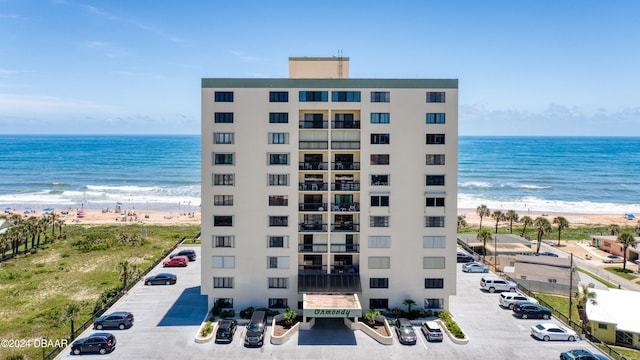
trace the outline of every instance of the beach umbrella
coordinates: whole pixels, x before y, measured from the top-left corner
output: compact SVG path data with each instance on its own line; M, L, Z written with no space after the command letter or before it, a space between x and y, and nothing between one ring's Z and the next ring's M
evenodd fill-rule
M45 211L53 211L54 209L55 208L48 207L43 209Z

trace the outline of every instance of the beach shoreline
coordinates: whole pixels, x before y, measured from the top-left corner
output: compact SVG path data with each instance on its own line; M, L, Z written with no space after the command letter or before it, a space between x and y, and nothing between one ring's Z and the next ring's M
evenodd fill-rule
M638 224L638 219L628 220L626 214L602 214L580 213L562 212L540 211L517 211L520 220L524 216L529 216L533 221L538 217L543 217L552 222L555 217L564 217L568 221L570 225L593 225L597 224L606 225L634 226ZM468 225L480 225L480 218L476 212L476 209L464 208L458 208L458 215L463 215ZM483 225L495 224L495 220L489 216L485 216L482 220ZM508 210L501 210L504 214Z

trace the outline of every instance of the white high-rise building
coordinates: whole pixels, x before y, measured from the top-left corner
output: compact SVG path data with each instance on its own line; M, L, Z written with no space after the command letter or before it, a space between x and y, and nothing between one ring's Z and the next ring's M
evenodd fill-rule
M357 309L405 307L403 301L411 298L420 307L436 310L447 309L449 296L456 293L456 272L458 79L349 79L349 58L289 58L289 78L202 78L202 293L208 295L208 304L238 311L250 306L277 309L289 307L304 310L306 316L360 316Z

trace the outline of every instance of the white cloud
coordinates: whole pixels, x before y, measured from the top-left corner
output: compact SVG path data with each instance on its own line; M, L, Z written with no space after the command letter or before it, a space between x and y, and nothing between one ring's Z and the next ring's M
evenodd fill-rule
M101 113L114 113L116 109L106 105L89 102L50 96L34 95L12 94L0 94L0 116L13 117L30 117L28 118L38 117L45 118L55 116Z

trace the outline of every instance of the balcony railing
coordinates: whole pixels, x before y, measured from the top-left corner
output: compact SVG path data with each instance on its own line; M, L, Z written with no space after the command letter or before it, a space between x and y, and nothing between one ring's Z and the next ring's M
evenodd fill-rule
M328 248L328 244L299 244L298 251L301 253L327 253Z
M360 203L332 203L331 206L331 211L336 212L356 212L360 211L359 204Z
M327 231L327 225L329 224L319 223L300 223L299 226L299 231L302 232Z
M327 265L299 265L298 268L298 273L301 274L326 274L327 272Z
M327 170L328 168L328 163L326 162L299 162L299 170Z
M332 162L332 170L360 170L360 162L352 162L339 161L335 162Z
M304 183L299 183L299 190L302 191L327 191L328 189L328 183L308 182L302 182Z
M332 224L331 229L331 231L340 232L359 232L359 224L353 223L347 223L343 224Z
M299 203L299 211L308 211L319 212L323 212L328 210L327 205L327 203L310 203L304 202L306 203Z
M335 120L333 121L332 122L332 128L335 129L360 129L360 120L346 120L348 121L342 120Z
M299 149L312 150L323 150L328 149L328 141L324 141L304 140L299 140Z
M300 120L299 123L299 128L302 129L327 129L328 127L328 120Z
M330 247L332 253L358 253L359 251L359 244L336 244L332 243Z
M331 148L335 150L355 150L360 149L360 141L332 141L331 144Z
M356 181L343 181L339 182L336 182L332 183L332 191L359 191L360 189L360 182Z
M344 273L359 273L359 266L357 265L334 265L332 266L331 267L331 273L339 273L337 274Z

